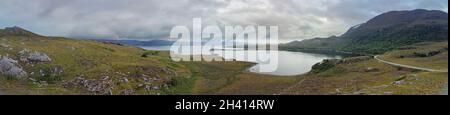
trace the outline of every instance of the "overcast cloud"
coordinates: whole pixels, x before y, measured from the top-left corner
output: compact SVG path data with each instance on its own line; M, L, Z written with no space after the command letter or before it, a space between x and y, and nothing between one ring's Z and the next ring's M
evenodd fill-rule
M180 25L192 25L192 18L198 17L202 18L204 25L264 25L279 26L281 39L303 39L315 37L322 37L334 35L340 35L352 26L362 23L375 16L387 11L396 10L428 9L433 10L442 10L448 12L448 0L0 0L0 25L2 29L5 26L21 26L37 33L45 35L85 38L167 38L172 27Z

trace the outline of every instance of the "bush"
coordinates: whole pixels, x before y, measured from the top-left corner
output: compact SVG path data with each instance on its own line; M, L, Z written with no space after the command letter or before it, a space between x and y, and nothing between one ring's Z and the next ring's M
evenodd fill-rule
M311 72L314 73L318 73L323 72L332 68L335 67L336 61L337 60L324 60L323 62L315 64L316 65L313 65Z
M148 50L144 52L141 56L142 57L148 57L150 55L154 56L159 55L160 52L158 51L152 51Z

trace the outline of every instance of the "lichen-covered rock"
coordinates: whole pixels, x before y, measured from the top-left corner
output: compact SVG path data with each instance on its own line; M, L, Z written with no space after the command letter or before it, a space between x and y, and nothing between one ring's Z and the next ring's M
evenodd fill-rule
M106 95L112 95L112 89L115 85L113 81L111 80L109 76L104 76L100 79L87 79L83 77L78 77L71 81L63 84L63 87L67 88L71 88L80 87L86 90L91 93L95 94Z
M120 92L122 93L120 94L125 95L131 95L135 93L135 90L133 89L126 89Z
M51 62L52 60L47 54L40 52L34 51L34 52L27 50L29 49L25 49L23 50L18 53L20 58L20 61L27 63L31 62L32 63L47 62Z
M7 48L11 47L10 46L10 45L4 43L0 43L0 47Z
M18 78L22 78L27 76L27 72L23 70L20 66L17 61L5 56L0 56L0 73L7 76L10 76Z
M364 72L379 72L380 70L381 69L370 67L366 68L365 67Z

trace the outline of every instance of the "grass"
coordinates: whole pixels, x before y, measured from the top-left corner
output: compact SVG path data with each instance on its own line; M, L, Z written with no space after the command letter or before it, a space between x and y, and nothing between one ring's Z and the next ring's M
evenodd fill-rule
M442 89L448 84L448 73L440 73L424 72L420 72L418 73L406 74L402 81L404 82L400 85L389 85L388 87L384 88L374 89L376 88L370 89L368 89L367 92L377 93L388 92L393 92L393 94L400 95L433 95L441 93Z
M240 62L233 61L235 62L183 62L181 63L191 70L192 76L176 80L177 82L175 87L169 89L170 93L179 94L209 95L226 94L239 95L272 94L276 94L281 90L287 88L292 85L298 82L298 77L287 77L279 76L263 75L249 72L245 71L245 70L253 65L252 63Z
M445 51L437 55L430 57L419 57L405 58L401 58L402 55L413 55L414 53L423 52L437 51L438 50L447 48L448 50L448 42L439 42L435 43L431 42L424 42L426 43L421 43L409 46L405 46L408 47L404 50L396 50L388 52L380 57L381 59L398 63L406 65L409 65L419 67L434 69L441 70L448 70L448 51Z
M219 90L224 87L231 84L236 80L236 76L240 74L245 70L251 65L250 63L236 62L185 62L189 65L189 67L194 74L197 80L196 81L194 87L193 85L192 93L195 94L213 94L218 90Z
M427 72L402 68L394 67L372 59L366 61L347 64L340 64L326 71L314 74L310 74L303 76L302 82L293 86L287 90L284 91L280 94L310 95L308 94L329 95L352 95L356 94L377 95L429 95L440 94L445 87L447 87L448 81L448 72ZM408 55L413 54L416 52L428 52L449 47L448 46L448 42L442 42L432 43L428 42L426 43L421 43L410 46L406 46L407 48L391 51L381 56L382 58L392 62L428 68L448 70L448 55L447 51L441 53L430 57L410 58L400 58L401 55ZM379 71L370 72L366 72L364 68L377 68Z
M337 65L341 68L344 68L345 72L333 73L335 72L305 75L301 84L298 84L280 94L301 95L312 95L310 94L319 95L361 95L359 94L368 95L403 95L407 94L418 95L424 95L439 94L441 90L448 82L448 77L447 73L440 73L418 72L413 70L401 69L384 64L372 59L367 61L350 64ZM363 69L368 67L380 69L376 72L365 72ZM402 81L401 85L394 85L395 81ZM322 75L324 74L331 74L329 75Z
M161 72L152 73L145 71L135 71L139 68L157 69L167 67L176 71L181 78L189 74L187 69L182 65L168 61L160 61L163 60L170 60L165 56L160 56L159 53L146 51L142 49L134 47L103 43L86 40L76 40L64 38L52 37L32 37L10 36L0 37L0 43L9 45L9 47L0 47L0 55L8 55L13 59L18 60L17 52L26 49L33 51L37 51L45 53L51 57L52 62L47 63L31 64L19 63L29 74L29 78L33 78L44 81L51 82L50 86L40 87L30 84L28 79L20 80L9 80L1 79L0 83L5 84L0 86L6 92L12 92L12 94L82 94L87 94L87 92L80 92L79 89L70 89L62 88L61 85L63 82L71 80L78 76L83 76L87 79L99 79L103 76L109 76L114 80L118 80L121 76L116 73L118 72L127 74L130 76L134 76L131 74L147 74L151 76L159 76L163 78L168 76ZM42 77L38 74L41 70L45 71L49 71L49 69L57 66L62 67L64 72L60 75L47 77ZM130 82L119 86L113 90L113 94L120 94L121 91L137 83ZM139 81L138 78L129 77L130 81ZM169 78L161 82L171 82ZM143 53L147 56L142 57ZM35 73L33 75L29 73Z
M296 77L288 76L290 77L280 76L262 75L254 73L245 72L245 73L238 75L237 78L234 83L231 84L223 88L216 92L216 94L224 94L245 95L272 95L277 94L281 91L288 88L293 85L297 83L300 79L302 77Z
M77 88L63 88L62 84L73 79L78 76L83 76L89 79L99 79L103 76L109 76L117 85L112 89L113 94L119 94L126 89L134 88L143 81L139 76L144 74L162 79L154 84L170 84L170 88L158 90L152 90L136 89L135 94L150 95L160 94L165 95L215 95L219 94L250 95L260 94L265 95L281 94L292 95L350 95L357 94L388 95L393 94L403 95L407 94L422 95L438 94L448 83L448 73L433 73L394 67L380 62L374 59L352 63L335 65L323 71L302 75L288 77L256 74L246 71L254 63L238 62L175 62L171 60L168 52L148 51L138 48L97 42L86 40L77 40L62 38L32 37L0 37L0 43L9 45L9 47L0 47L0 55L8 55L12 58L18 60L16 54L24 48L49 54L53 61L49 63L29 64L19 63L28 73L37 73L41 70L47 71L55 67L61 67L65 69L62 74L42 77L38 74L29 75L30 78L48 82L46 87L26 79L12 79L6 76L0 76L0 89L8 94L44 94L63 95L92 94L83 89ZM409 54L420 51L429 51L448 47L448 42L441 43L426 43L418 44L402 50L397 50L386 53L381 58L394 62L438 69L447 69L448 63L448 53L446 52L431 57L417 58L396 58L400 55ZM158 70L158 68L169 68L179 74L175 77L171 77L161 72L148 70ZM119 82L124 76L120 74L125 74L129 82ZM376 68L377 71L366 71L367 68Z

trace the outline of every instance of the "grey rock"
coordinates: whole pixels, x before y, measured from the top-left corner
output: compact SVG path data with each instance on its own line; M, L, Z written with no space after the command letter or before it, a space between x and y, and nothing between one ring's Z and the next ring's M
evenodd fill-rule
M73 80L69 82L64 83L63 86L63 87L68 88L80 87L86 90L91 93L95 94L106 95L112 95L112 90L114 86L114 82L107 76L105 76L100 79L84 79L86 78L79 76L81 77L77 77Z
M398 81L396 81L391 84L395 85L400 85L404 84L404 81L402 80Z
M395 93L393 92L384 92L384 95L393 95Z
M129 82L128 78L124 77L123 76L121 82L127 82L125 83Z
M133 89L126 89L120 92L122 93L120 94L125 95L131 95L136 91Z
M48 62L52 61L49 56L48 56L44 53L39 52L35 51L35 52L30 53L27 58L29 61L34 62Z
M35 51L33 52L27 49L25 49L23 50L18 53L20 58L20 61L28 63L29 62L35 63L44 62L51 62L52 60L47 54L40 52Z
M356 91L358 92L353 92L354 95L363 95L367 93L360 91Z
M1 42L0 47L9 48L10 46L10 45L3 43L2 44Z
M369 67L363 70L366 72L377 72L381 71L377 68Z
M175 76L179 76L176 74L178 73L166 67L162 67L164 68L161 68L161 72L163 72L168 75Z
M17 61L5 56L0 56L0 73L4 75L11 76L19 78L22 78L27 76L27 72L23 70L20 66Z
M157 90L161 89L160 86L153 86L152 88L153 90Z

